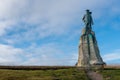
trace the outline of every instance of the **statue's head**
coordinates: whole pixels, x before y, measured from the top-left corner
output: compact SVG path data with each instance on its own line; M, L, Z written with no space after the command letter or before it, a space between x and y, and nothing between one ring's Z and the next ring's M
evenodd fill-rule
M91 14L92 14L92 12L88 12Z
M86 11L86 13L89 13L90 12L88 8Z

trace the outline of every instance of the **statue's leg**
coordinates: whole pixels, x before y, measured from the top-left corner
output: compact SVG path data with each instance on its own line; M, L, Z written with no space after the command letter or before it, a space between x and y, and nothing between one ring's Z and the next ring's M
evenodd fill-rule
M92 30L91 23L90 25L90 30Z
M90 30L92 30L91 24L88 24L88 30L92 31Z
M85 34L87 34L88 29L88 25L86 25L85 30Z

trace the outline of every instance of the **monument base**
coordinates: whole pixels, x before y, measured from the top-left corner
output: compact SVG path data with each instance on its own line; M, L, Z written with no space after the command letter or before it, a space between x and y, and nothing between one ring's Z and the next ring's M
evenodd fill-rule
M95 34L92 30L88 30L86 33L85 27L82 31L82 34L80 40L79 48L79 52L78 63L75 65L78 67L85 67L83 68L92 67L103 67L104 63L105 64L102 59L100 55L99 49L97 43L96 36L95 38Z

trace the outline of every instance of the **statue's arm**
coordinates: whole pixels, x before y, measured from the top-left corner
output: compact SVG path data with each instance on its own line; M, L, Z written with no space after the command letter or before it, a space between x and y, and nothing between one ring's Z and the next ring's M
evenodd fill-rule
M91 15L91 22L92 26L94 23Z
M83 22L85 22L85 14L82 19Z

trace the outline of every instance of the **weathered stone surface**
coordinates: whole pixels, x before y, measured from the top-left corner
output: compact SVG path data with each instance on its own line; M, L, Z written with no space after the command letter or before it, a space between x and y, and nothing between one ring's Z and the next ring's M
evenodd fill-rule
M79 54L77 66L82 67L90 67L96 65L103 65L104 63L100 55L100 52L98 47L97 42L95 35L95 33L91 30L87 31L87 33L84 31L86 31L85 28L82 30L82 34L80 38L79 49Z
M98 47L97 42L95 35L95 34L92 30L93 20L92 19L92 15L91 14L93 13L88 10L86 10L86 13L83 18L83 22L85 23L85 28L83 28L81 38L80 36L79 50L79 54L78 61L76 65L79 67L90 67L101 66L105 64L102 59L100 55L100 52Z

